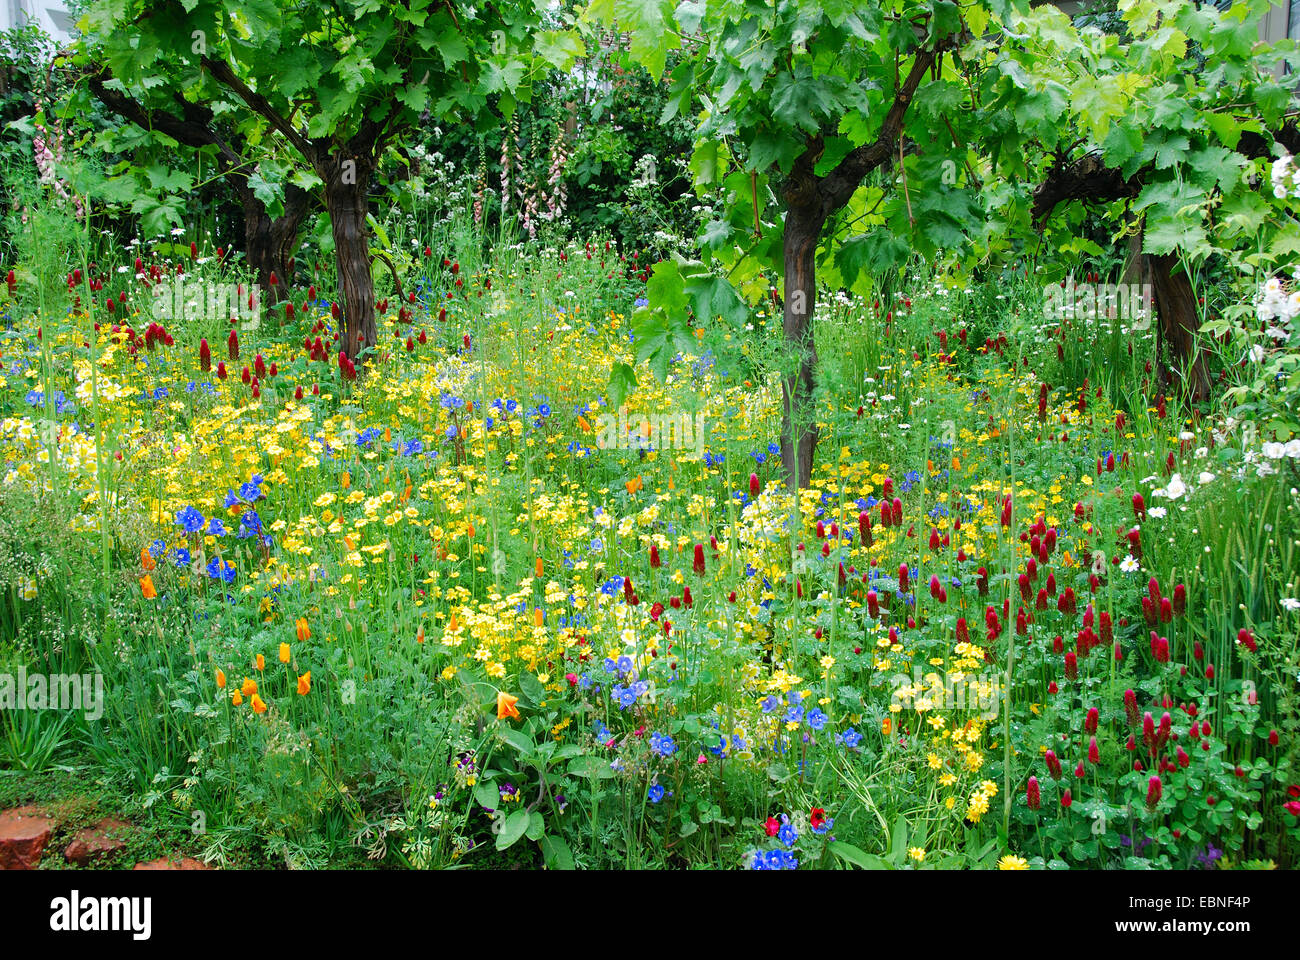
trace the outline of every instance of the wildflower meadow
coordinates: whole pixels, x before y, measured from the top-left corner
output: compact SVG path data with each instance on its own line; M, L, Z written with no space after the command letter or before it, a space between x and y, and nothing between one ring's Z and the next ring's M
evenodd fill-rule
M31 24L0 36L0 779L0 868L681 870L1265 870L1294 868L1300 851L1300 195L1294 41L1262 36L1264 4L1131 0L1078 7L1013 0L741 3L734 0L460 3L97 0L71 4L72 35L53 39Z

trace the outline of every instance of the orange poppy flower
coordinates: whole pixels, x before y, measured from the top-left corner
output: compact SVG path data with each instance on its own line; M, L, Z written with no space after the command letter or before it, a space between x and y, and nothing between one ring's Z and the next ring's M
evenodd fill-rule
M418 644L423 644L425 640L425 633L423 623L418 628L416 636L416 640Z
M141 564L144 570L150 571L156 568L156 561L149 552L148 548L142 547L140 553Z
M231 698L231 704L237 707L241 705L243 700L240 690L235 690Z
M244 696L250 696L256 693L258 689L257 682L251 679L246 676L241 687L241 691Z
M226 685L226 677L223 671L219 667L216 671L215 676L216 684L219 689L224 689Z
M297 690L299 694L305 696L310 692L311 686L311 672L307 671L306 673L298 677L298 683Z
M467 528L467 536L472 539L475 534L475 528L472 523L468 523Z
M306 642L311 636L311 632L306 618L298 618L295 622L295 628L296 636L299 642Z
M342 473L340 480L342 489L347 490L351 487L351 480L350 473L346 472Z
M625 486L628 493L630 495L634 494L642 489L643 485L642 477L639 475L631 480L625 482Z
M143 597L146 599L155 599L157 596L156 590L152 581L151 576L147 575L139 579Z
M886 736L890 734L892 726L891 718L886 717L882 721L882 734Z
M256 669L259 671L263 671L265 667L265 660L263 655L259 653L256 655L255 662Z
M267 706L265 702L261 699L259 695L254 694L251 699L251 705L254 713L259 714L266 712Z
M287 664L290 660L290 645L286 643L281 643L279 646L279 659L281 663Z
M539 628L543 626L544 620L544 612L540 607L535 610L534 618L535 622L535 626Z
M519 699L502 691L498 695L497 701L498 719L506 719L509 717L519 718L520 714L515 705Z
M542 558L538 557L535 562L535 571L536 577L540 579L543 575L544 571L544 566Z

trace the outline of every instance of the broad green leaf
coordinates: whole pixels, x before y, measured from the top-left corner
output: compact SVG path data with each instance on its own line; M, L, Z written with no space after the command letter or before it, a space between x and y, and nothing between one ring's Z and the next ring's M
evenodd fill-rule
M524 732L515 728L502 726L498 732L500 738L518 751L523 758L529 757L537 748L531 738Z
M541 837L539 842L546 868L556 870L573 870L575 865L572 853L568 845L563 839L553 835L548 834Z
M616 410L623 406L626 399L637 386L637 382L633 368L629 364L622 362L615 362L612 366L607 390L611 409Z
M531 816L527 810L516 810L507 816L501 824L499 833L497 833L495 845L497 850L505 850L522 838L529 827Z
M878 856L864 852L860 848L842 841L832 841L828 846L829 850L838 857L854 865L867 870L886 870L891 869L890 865Z
M567 771L570 775L581 777L601 779L612 779L616 774L610 767L608 762L599 757L589 755L577 758L568 766Z

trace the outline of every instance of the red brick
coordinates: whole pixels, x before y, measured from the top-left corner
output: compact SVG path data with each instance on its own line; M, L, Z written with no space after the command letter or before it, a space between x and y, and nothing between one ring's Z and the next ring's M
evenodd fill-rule
M22 807L0 813L0 869L34 869L39 865L42 853L55 825L54 820L35 807Z
M132 824L114 817L107 817L94 826L82 829L64 851L65 860L84 866L92 861L109 857L125 848L127 835L134 829Z

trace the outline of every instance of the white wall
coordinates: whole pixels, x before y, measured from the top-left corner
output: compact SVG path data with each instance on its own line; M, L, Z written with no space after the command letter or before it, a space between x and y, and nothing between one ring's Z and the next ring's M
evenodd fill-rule
M0 0L0 30L8 30L34 20L59 43L71 40L76 31L72 18L63 3L58 0Z

